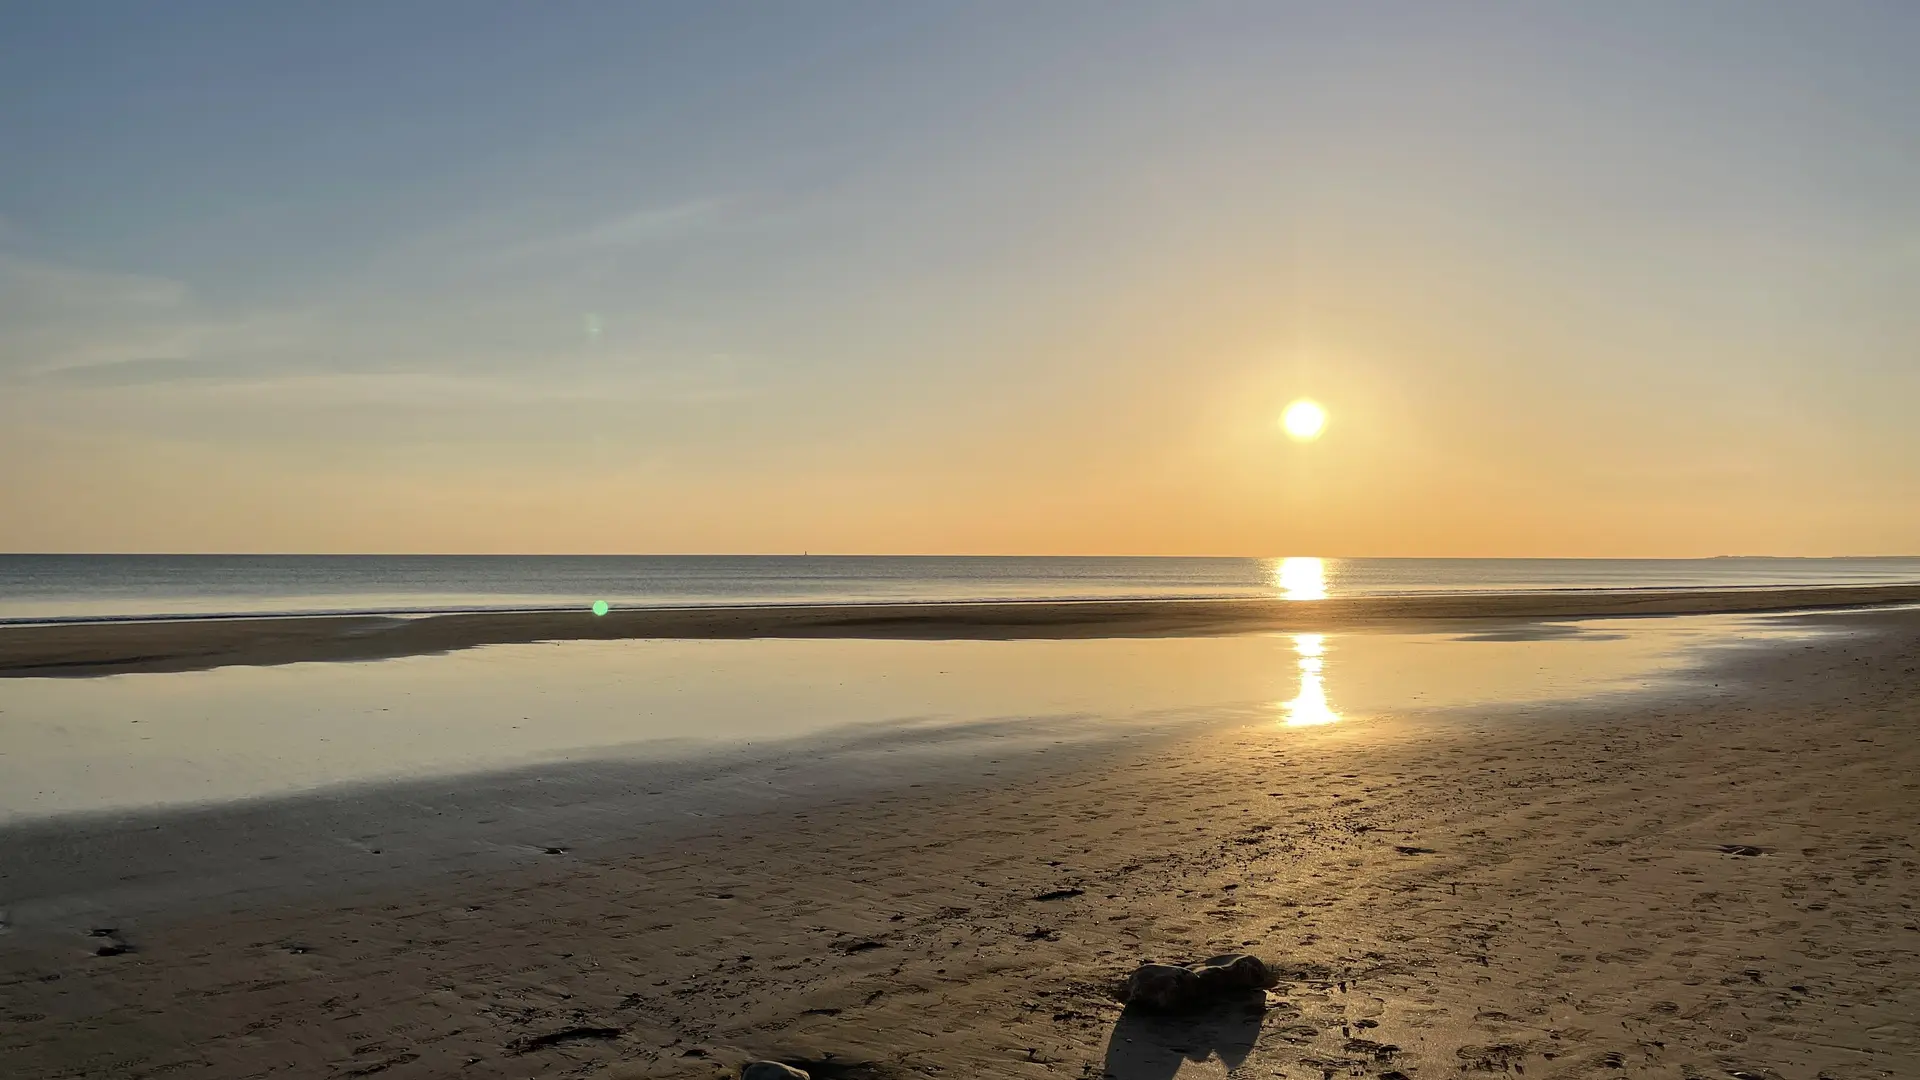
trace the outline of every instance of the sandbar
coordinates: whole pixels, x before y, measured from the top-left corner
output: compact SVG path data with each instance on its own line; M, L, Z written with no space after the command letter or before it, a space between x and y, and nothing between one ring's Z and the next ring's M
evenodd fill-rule
M1551 591L1505 594L1444 593L1307 600L1125 600L792 605L619 609L599 617L586 610L464 613L402 618L363 615L259 618L202 618L42 623L0 626L0 677L49 677L199 670L223 666L380 659L442 652L490 644L584 639L797 637L983 639L1240 633L1254 631L1316 631L1439 624L1463 620L1504 621L1782 611L1920 603L1920 584L1905 585L1595 591Z

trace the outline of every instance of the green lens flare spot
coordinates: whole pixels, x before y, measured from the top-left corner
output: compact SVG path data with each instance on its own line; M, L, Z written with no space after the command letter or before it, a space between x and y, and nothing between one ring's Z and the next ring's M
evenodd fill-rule
M594 615L599 616L605 616L609 610L609 606L607 602L603 600L593 602L591 609Z

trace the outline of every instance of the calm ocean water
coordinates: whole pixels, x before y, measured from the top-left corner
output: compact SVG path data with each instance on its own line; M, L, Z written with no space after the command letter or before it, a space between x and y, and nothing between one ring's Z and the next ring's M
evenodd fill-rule
M1122 557L714 556L288 556L0 555L0 621L266 613L424 613L469 610L569 608L604 600L614 607L827 602L933 602L975 600L1381 595L1444 591L1508 592L1565 589L1720 588L1782 585L1920 582L1920 558L1635 560L1126 558Z

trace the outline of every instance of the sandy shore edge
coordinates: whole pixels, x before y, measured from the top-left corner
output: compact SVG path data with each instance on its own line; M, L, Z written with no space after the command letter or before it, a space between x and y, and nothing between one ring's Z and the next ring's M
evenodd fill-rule
M0 627L0 677L77 677L121 673L202 670L221 666L378 659L437 653L483 645L581 639L810 637L952 639L1000 639L1217 634L1259 631L1327 631L1382 626L1410 627L1467 620L1527 620L1762 612L1920 603L1920 584L1903 585L1418 595L1311 600L1189 600L797 605L620 610L599 617L587 612L488 612L410 618L351 616L38 624Z

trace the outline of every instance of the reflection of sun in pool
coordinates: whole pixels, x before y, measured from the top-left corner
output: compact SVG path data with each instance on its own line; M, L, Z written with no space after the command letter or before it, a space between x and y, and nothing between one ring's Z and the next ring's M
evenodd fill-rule
M1283 412L1281 422L1288 435L1299 441L1309 441L1318 437L1323 431L1329 419L1326 410L1318 403L1309 399L1299 399L1288 405Z
M1295 698L1281 704L1287 726L1314 726L1332 723L1340 719L1339 715L1330 708L1326 696L1323 672L1325 648L1325 634L1297 634L1292 637L1294 649L1299 658L1300 688Z
M1316 557L1288 557L1280 560L1275 572L1275 578L1285 600L1306 600L1325 599L1329 595L1326 584L1324 560Z

